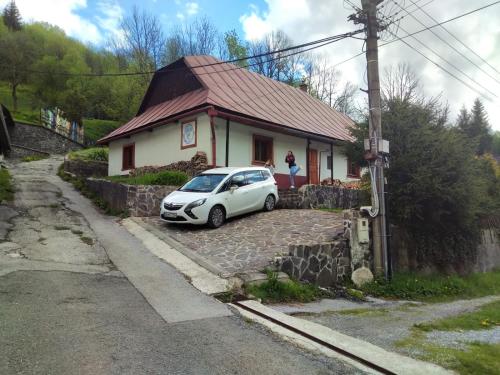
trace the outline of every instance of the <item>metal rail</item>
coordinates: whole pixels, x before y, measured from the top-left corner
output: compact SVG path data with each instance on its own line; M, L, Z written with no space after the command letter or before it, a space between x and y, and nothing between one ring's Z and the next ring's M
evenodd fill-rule
M287 329L308 339L340 354L362 364L367 367L377 371L383 374L392 375L397 375L397 374L370 361L366 359L362 358L343 349L320 339L301 330L282 322L263 313L245 305L235 300L232 304L249 312L267 320L282 327Z

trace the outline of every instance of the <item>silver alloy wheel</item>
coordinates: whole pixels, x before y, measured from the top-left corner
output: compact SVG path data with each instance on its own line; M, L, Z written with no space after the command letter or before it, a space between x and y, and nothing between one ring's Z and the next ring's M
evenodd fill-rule
M213 209L212 216L212 223L217 227L221 226L224 220L224 214L221 208L217 207Z
M272 211L274 208L275 204L275 200L273 196L272 195L268 195L266 198L265 203L265 207L267 211Z

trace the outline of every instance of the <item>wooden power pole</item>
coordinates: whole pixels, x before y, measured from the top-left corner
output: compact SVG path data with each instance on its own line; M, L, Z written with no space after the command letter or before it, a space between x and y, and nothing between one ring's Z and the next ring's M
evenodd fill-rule
M369 132L370 148L373 155L376 156L370 163L375 163L376 179L379 207L379 214L374 218L373 229L374 266L376 275L383 275L388 278L387 246L385 204L385 200L384 189L385 185L384 170L384 162L380 149L382 138L381 113L381 99L379 75L378 52L378 37L379 23L377 19L377 6L384 0L361 0L362 6L362 11L361 22L366 24L366 49L367 71L369 106Z

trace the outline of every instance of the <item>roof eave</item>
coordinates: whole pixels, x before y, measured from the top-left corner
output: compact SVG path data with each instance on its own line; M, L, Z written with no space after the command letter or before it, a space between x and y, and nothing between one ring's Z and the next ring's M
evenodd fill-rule
M307 138L311 140L315 140L321 142L339 144L343 144L351 141L349 140L332 137L290 127L285 125L263 120L258 118L234 111L229 110L218 106L214 106L217 112L220 117L228 117L244 123L247 122L248 125L259 126L265 129L271 130L291 135L294 135Z
M155 128L169 123L191 115L207 111L214 107L211 105L204 104L198 108L192 108L182 112L177 113L159 120L131 130L127 132L116 135L117 136L107 137L107 136L100 139L96 142L99 145L109 145L110 142L123 138L127 138L134 134L136 134L146 130L151 130Z

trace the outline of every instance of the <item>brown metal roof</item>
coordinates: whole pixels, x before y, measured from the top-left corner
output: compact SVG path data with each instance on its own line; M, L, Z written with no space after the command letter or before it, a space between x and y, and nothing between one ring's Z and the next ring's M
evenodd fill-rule
M168 90L168 81L179 79L185 79L187 69L199 82L201 87L182 95L149 107L143 102L140 114L99 141L105 143L112 139L121 137L177 115L204 105L212 105L217 108L267 123L319 135L319 136L348 141L352 140L348 129L353 125L353 121L345 115L331 108L321 101L301 90L285 84L227 63L217 65L207 66L205 65L221 62L210 56L189 56L183 58L183 69L177 61L175 67L179 72L178 76L168 71L168 77L161 77L162 70L168 70L170 65L156 73L145 97L151 97L155 87L163 87L163 90ZM163 85L154 85L155 80L159 82L163 79Z

